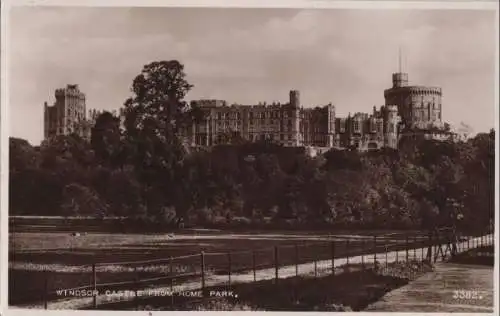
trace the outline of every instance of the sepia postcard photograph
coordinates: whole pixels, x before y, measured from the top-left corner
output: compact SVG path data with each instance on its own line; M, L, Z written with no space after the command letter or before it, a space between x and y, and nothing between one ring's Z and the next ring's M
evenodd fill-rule
M498 39L498 1L341 1L242 2L238 5L218 1L163 4L159 1L107 2L8 1L2 4L2 262L2 310L6 315L50 310L139 312L143 315L174 311L487 313L498 313Z

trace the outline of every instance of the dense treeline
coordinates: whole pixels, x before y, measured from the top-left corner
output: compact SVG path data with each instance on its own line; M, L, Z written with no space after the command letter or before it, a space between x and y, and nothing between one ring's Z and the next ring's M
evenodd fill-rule
M10 215L117 216L164 228L183 223L206 226L273 225L300 227L428 228L453 222L465 228L485 228L494 217L494 132L479 134L466 142L440 142L428 140L402 141L400 150L383 150L366 153L332 150L319 157L311 158L298 148L286 148L269 143L246 143L240 139L229 145L191 152L183 143L178 131L202 117L202 112L182 101L192 86L186 80L182 64L174 60L148 64L132 83L133 96L125 102L125 123L122 131L118 118L105 111L97 120L89 142L75 135L58 136L35 147L23 139L10 138Z

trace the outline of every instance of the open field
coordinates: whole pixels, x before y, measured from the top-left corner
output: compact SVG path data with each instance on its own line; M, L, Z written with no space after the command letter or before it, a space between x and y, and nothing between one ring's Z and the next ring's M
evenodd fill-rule
M68 233L14 233L10 234L9 281L9 304L14 305L21 305L61 298L53 293L58 290L80 287L91 288L94 281L98 290L129 290L133 287L167 286L172 278L176 285L188 281L199 286L202 260L206 278L217 280L227 280L229 271L234 274L258 270L272 270L277 262L280 267L309 264L314 261L318 262L318 269L327 270L332 258L354 257L361 254L378 253L399 250L399 260L404 260L406 245L406 234L402 232L379 232L376 241L372 235L340 232L336 234L300 233L256 233L236 234L208 231L192 231L188 233L171 235L165 234L138 234L132 235L91 233L77 237L72 236ZM412 231L408 236L408 247L426 245L428 241L427 237ZM420 250L418 254L414 251L408 254L412 257L424 255ZM91 265L95 263L95 280ZM30 283L30 291L23 285ZM43 293L49 293L45 299Z
M231 260L231 271L235 272L272 267L275 261L274 252L277 246L280 265L309 262L315 260L325 260L332 257L331 244L335 245L333 257L351 256L376 250L370 232L357 233L321 234L309 232L296 233L286 232L265 233L261 232L233 234L202 230L181 234L112 234L90 233L77 237L67 233L11 233L9 243L9 288L11 304L26 303L40 300L43 292L90 285L92 278L92 264L96 264L96 283L133 282L135 278L144 279L152 279L168 275L171 269L176 275L176 282L187 279L193 274L199 274L201 269L201 251L205 252L204 260L206 274L222 275L227 274L229 269L228 261ZM389 233L385 231L378 233L376 249L382 252L389 243L391 249L401 249L405 247L405 235L402 231ZM154 262L127 264L127 261L158 260ZM410 243L414 241L419 232L411 232ZM22 285L29 281L32 295ZM186 258L176 259L171 264L169 257L187 256ZM419 244L427 240L420 233ZM157 282L165 283L164 279ZM227 253L231 253L230 260Z
M203 252L219 252L223 253L266 248L271 248L275 246L308 245L335 241L340 250L349 238L349 246L354 251L361 246L361 241L365 241L367 245L372 242L373 236L377 235L377 244L381 246L387 243L405 243L405 236L409 236L409 241L418 236L419 240L426 237L418 232L369 232L355 233L341 232L333 234L321 234L310 232L295 233L285 232L266 233L262 232L242 233L233 233L202 231L172 235L166 234L113 234L91 233L77 237L72 236L68 233L10 233L9 244L10 262L26 262L48 264L54 263L68 265L76 265L109 262L161 259Z

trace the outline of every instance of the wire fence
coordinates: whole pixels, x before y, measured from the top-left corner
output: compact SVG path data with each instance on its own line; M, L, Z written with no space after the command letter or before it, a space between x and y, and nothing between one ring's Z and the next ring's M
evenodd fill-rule
M337 273L341 267L357 265L364 269L382 267L394 262L426 261L432 263L471 249L492 245L494 240L492 233L475 236L460 237L444 232L436 234L405 236L394 238L390 236L367 236L363 238L347 238L343 240L334 239L327 241L307 242L249 250L228 252L203 252L185 256L143 261L115 262L103 262L90 265L79 266L80 272L63 274L45 270L42 277L43 289L35 287L32 292L24 288L22 295L23 304L36 302L40 308L86 309L91 308L96 309L107 304L127 301L138 307L141 299L156 296L167 296L173 307L180 293L191 291L193 299L211 299L206 290L215 286L229 290L235 283L250 283L265 280L273 280L278 283L279 279L306 275L316 277Z

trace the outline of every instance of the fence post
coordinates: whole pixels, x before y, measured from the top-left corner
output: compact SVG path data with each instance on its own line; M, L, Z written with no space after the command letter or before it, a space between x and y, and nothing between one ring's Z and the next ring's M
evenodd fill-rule
M96 309L97 309L97 290L96 265L94 262L92 265L92 274L93 298L93 308Z
M335 253L335 241L331 241L331 257L332 271L332 275L335 275L335 265L334 261Z
M205 294L205 258L203 250L200 255L201 261L201 289L203 294Z
M256 282L256 264L255 251L252 251L252 262L253 274L254 282Z
M228 252L227 257L228 255L228 286L230 290L231 287L231 275L232 267L231 256L231 252Z
M173 259L171 256L169 259L169 263L170 281L170 287L171 303L172 308L174 305L174 294L173 287L174 281L173 264Z
M314 256L314 275L316 279L317 277L317 259L315 255Z
M374 255L374 264L376 269L377 265L377 239L375 235L373 237L374 247L374 251L373 249Z
M349 263L349 236L346 241L346 264L348 267Z
M425 244L422 239L421 250L421 262L424 262L425 258L424 257L424 246Z
M408 238L407 234L405 240L406 256L406 262L410 261L409 260L409 247Z
M275 281L277 284L279 276L278 273L279 266L278 259L278 247L276 246L275 245L274 250L275 272Z
M417 244L417 239L415 235L413 239L414 239L413 251L414 250L413 252L414 256L414 261L418 261L415 259L417 259L416 250L417 252L416 248Z
M298 271L299 257L299 253L298 244L295 244L295 268L296 276L298 276Z
M362 270L365 270L364 253L365 253L365 241L363 238L361 241L361 256L362 266Z
M429 232L428 237L429 241L428 252L429 264L433 263L432 262L432 232Z
M385 255L386 269L388 269L388 248L386 244L385 249Z
M138 283L139 283L137 270L137 266L134 266L134 290L135 294L134 298L136 310L138 310L139 305L138 292L138 287L139 287Z
M470 250L470 236L468 236L467 241L467 250Z
M44 294L43 292L44 298L44 309L47 310L48 308L48 272L47 268L44 268Z

